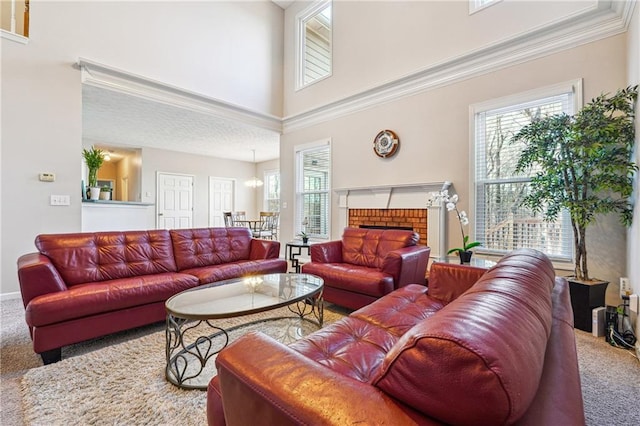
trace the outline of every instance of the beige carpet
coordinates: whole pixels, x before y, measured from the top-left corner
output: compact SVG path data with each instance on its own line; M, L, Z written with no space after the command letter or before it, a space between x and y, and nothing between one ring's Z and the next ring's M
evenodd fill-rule
M2 346L0 353L0 425L97 424L131 425L144 424L154 425L173 424L206 424L205 415L206 393L198 390L180 390L164 380L164 324L157 324L63 348L63 362L43 367L39 358L34 354L24 321L24 310L19 301L11 300L0 303L1 315ZM611 347L602 338L596 339L588 333L576 331L576 338L587 421L587 425L640 425L640 411L637 407L640 400L640 363L627 351ZM325 309L326 323L346 313ZM285 326L275 328L281 332L289 327Z
M88 354L72 358L44 367L33 369L26 373L22 381L22 386L25 420L27 424L57 424L66 423L70 420L78 424L166 424L199 425L206 424L206 392L198 390L183 390L167 382L164 376L165 356L165 332L161 331ZM275 338L302 336L317 330L317 326L298 319L285 319L262 322L229 333L231 341L250 331L261 331ZM283 309L252 316L251 320L280 315L292 315ZM216 322L222 328L229 327L249 318L244 317ZM216 374L212 358L207 365L212 367L204 371L211 377ZM327 310L326 323L334 321L340 316Z

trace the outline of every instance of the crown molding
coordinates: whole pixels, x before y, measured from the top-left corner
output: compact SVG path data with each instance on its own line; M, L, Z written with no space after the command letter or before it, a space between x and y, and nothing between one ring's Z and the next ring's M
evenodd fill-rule
M283 133L291 132L406 97L536 59L555 53L626 32L632 17L636 1L599 1L595 6L575 14L539 27L525 34L518 35L454 58L436 64L416 72L362 91L335 101L283 119Z
M110 90L164 104L243 123L264 129L278 132L282 132L282 122L280 117L258 112L236 105L163 83L79 57L75 67L81 70L81 79L83 84L99 88Z

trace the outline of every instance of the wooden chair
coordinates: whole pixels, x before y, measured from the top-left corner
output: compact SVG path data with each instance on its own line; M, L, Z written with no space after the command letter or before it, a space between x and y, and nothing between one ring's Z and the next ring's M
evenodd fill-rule
M248 226L246 222L241 222L247 220L245 211L236 211L231 213L233 226Z
M279 217L279 212L260 212L260 225L259 229L254 232L254 237L273 240L277 240L278 233Z
M225 227L233 227L233 221L232 212L223 212L223 215Z

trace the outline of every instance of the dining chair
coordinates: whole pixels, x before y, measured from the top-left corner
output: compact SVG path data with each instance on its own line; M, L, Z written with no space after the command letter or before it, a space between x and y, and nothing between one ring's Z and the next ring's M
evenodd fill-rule
M233 226L247 226L249 225L245 222L241 222L247 220L245 211L234 211L236 212L232 212L232 220Z
M233 227L233 221L232 212L228 211L230 212L223 212L224 223L225 227Z
M273 240L277 240L278 232L279 216L279 212L260 212L260 225L258 230L254 233L254 237Z

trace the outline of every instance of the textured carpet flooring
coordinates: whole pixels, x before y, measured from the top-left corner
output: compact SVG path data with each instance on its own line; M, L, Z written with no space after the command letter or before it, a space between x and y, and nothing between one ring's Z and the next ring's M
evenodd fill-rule
M2 345L0 351L0 425L43 424L116 424L120 425L159 424L206 424L205 410L206 393L198 390L182 390L166 382L164 378L164 324L153 325L68 347L63 349L63 362L43 367L39 358L33 352L24 319L24 311L19 301L11 300L0 303L1 317ZM640 425L640 413L637 407L640 400L640 363L627 351L615 348L585 332L576 331L576 334L587 425ZM330 322L340 317L344 312L325 309L325 321ZM273 322L278 333L289 326Z

